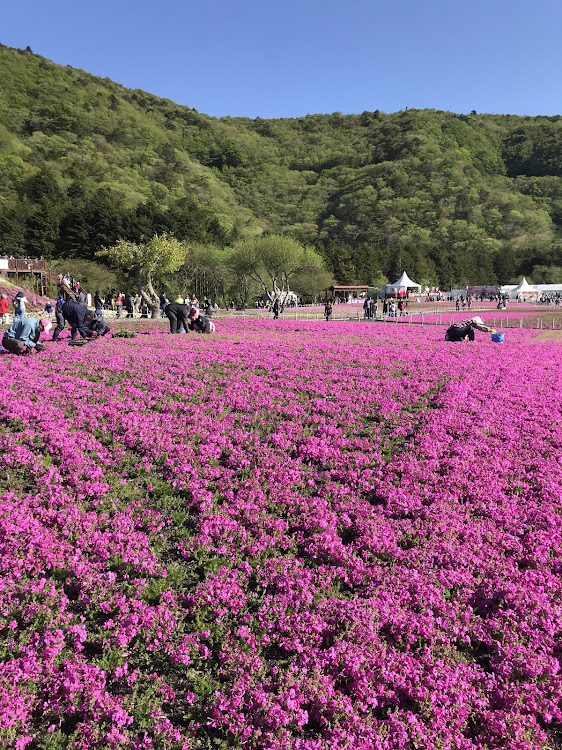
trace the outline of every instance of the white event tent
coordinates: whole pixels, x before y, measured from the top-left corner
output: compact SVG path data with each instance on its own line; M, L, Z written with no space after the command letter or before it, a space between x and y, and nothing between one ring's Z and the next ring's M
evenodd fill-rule
M406 272L403 272L400 278L394 283L386 286L386 293L400 293L401 291L406 292L411 289L414 289L421 293L421 285L414 282L409 278Z
M550 283L548 284L539 284L535 285L536 289L543 295L544 294L549 295L562 294L562 283Z
M538 289L534 286L530 285L527 281L524 276L519 284L511 289L510 289L508 293L510 298L520 298L538 296L540 293Z

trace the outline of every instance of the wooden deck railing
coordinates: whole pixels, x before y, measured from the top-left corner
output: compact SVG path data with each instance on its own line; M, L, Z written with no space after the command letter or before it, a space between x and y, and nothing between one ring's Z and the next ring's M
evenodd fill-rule
M8 266L6 270L17 272L45 272L46 268L46 261L42 259L22 258L1 258L8 261Z

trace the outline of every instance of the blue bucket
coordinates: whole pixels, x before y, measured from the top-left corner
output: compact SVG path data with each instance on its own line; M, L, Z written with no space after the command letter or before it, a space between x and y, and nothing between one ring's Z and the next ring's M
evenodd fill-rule
M491 340L496 343L503 343L504 341L504 334L502 333L492 333L491 336Z

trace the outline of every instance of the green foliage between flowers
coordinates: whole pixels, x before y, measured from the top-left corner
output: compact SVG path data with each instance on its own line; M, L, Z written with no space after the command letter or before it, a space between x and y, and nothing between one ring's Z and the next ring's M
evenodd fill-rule
M136 338L136 333L133 331L125 330L124 330L112 333L112 338L124 338L128 339L132 338Z

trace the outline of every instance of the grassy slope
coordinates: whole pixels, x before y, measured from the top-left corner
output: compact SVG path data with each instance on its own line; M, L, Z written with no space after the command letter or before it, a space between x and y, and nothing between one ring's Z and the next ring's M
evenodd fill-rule
M437 257L435 248L442 247L455 256L491 256L506 248L515 254L515 264L527 273L536 263L559 263L550 253L562 216L562 161L558 164L562 131L557 118L526 118L481 115L463 116L426 109L390 114L374 112L357 115L313 115L296 119L269 120L225 117L220 120L141 91L134 91L67 66L60 66L32 54L0 46L0 192L7 196L40 168L50 168L69 191L77 184L88 192L104 187L135 205L151 197L164 206L188 194L216 211L220 220L250 233L264 228L293 232L299 239L326 244L332 241L358 246L364 244L394 252L398 248L420 276L437 267L445 278L450 260ZM470 263L461 258L452 275L463 273ZM488 277L491 265L477 259Z

